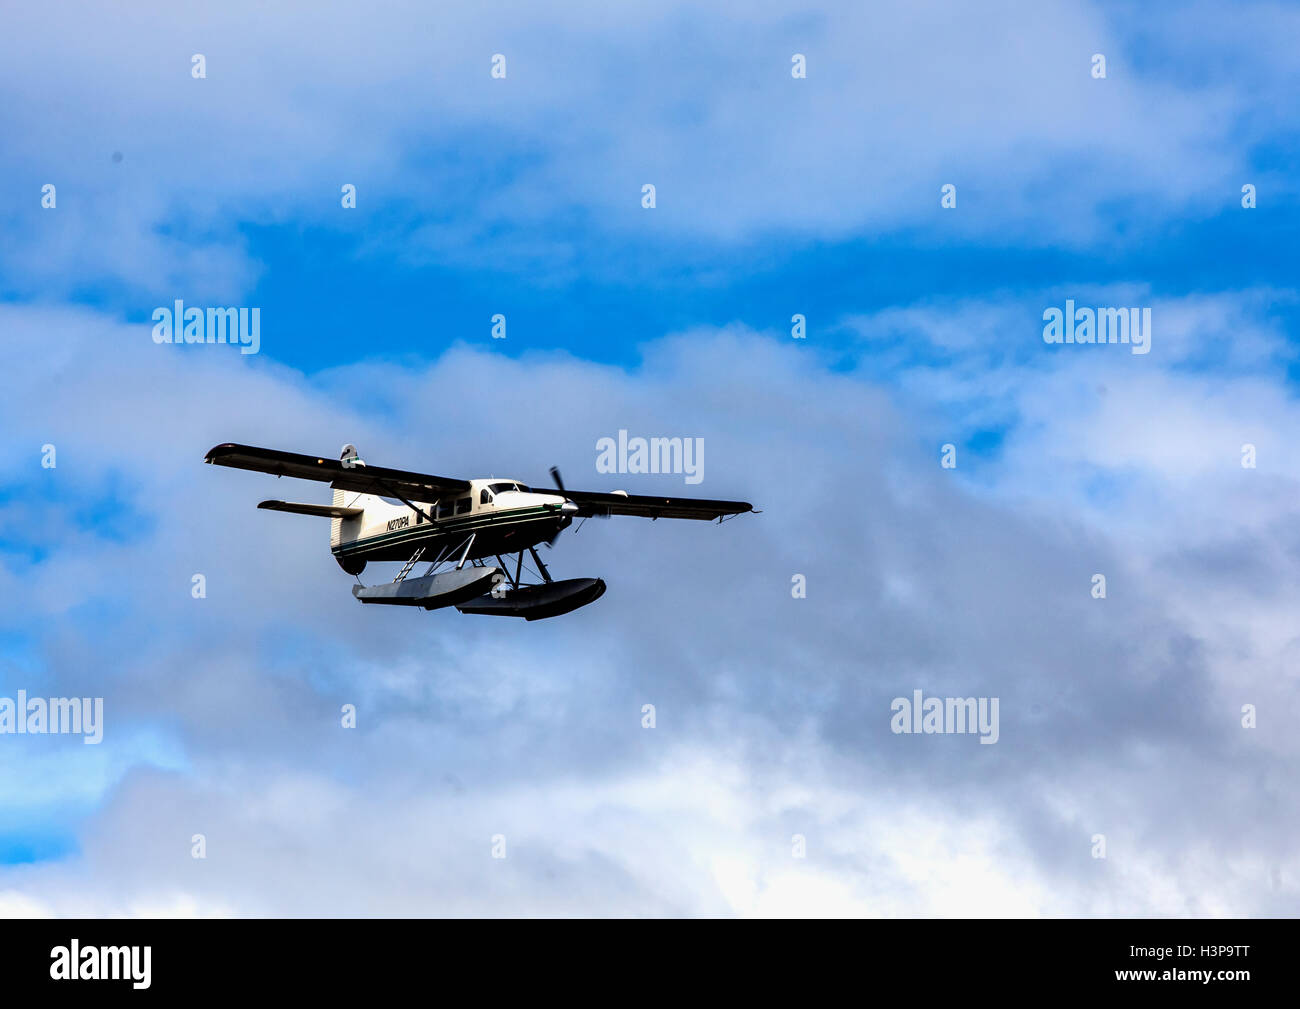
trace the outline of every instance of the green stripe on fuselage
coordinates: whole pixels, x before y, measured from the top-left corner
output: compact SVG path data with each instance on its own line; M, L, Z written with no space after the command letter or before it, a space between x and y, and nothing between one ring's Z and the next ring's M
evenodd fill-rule
M446 535L475 532L494 527L532 522L544 518L559 518L560 514L557 509L545 505L486 515L482 514L466 516L458 519L442 520L432 524L418 524L399 530L352 541L333 548L334 555L359 554L378 547L388 547L409 541L414 542Z

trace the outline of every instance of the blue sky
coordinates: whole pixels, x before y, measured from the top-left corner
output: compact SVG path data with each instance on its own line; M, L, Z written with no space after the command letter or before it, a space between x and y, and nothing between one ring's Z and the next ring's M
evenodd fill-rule
M106 742L0 737L0 913L919 914L1293 914L1300 879L1294 837L1295 602L1297 248L1296 10L1292 5L956 4L632 4L516 3L263 11L255 5L90 5L79 14L20 12L0 46L0 328L10 352L0 409L10 448L0 470L0 696L58 690L106 697ZM632 521L593 524L554 553L563 574L602 573L611 592L587 611L524 628L464 616L359 612L313 521L255 512L256 500L314 494L199 464L211 444L233 440L322 453L354 441L373 462L465 476L507 473L538 484L559 463L570 486L607 490L592 445L620 429L706 441L705 496L752 499L765 514L713 530ZM889 698L916 690L1002 697L1003 735L991 748L889 734ZM1042 312L1067 300L1153 309L1152 353L1044 345ZM262 351L154 345L151 312L174 301L259 308ZM320 883L360 866L375 882L325 901ZM629 492L683 492L674 477L626 477ZM519 842L504 867L484 854L498 831ZM1098 831L1116 846L1104 865L1087 854ZM343 703L363 712L351 736L336 724ZM663 712L652 734L638 725L644 702ZM1109 572L1108 599L1088 595L1094 572ZM210 859L189 857L194 832L209 837ZM809 598L791 599L792 574L808 575ZM1238 725L1245 702L1260 708L1258 729ZM957 469L938 466L943 444L958 446ZM1240 466L1242 444L1258 446L1258 469ZM817 856L791 862L794 832ZM791 54L807 55L807 79L790 76Z

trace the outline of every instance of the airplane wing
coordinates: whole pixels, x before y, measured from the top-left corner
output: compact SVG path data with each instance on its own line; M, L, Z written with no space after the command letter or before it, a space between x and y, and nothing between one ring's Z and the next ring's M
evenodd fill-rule
M557 491L579 506L578 516L626 515L642 517L710 520L753 511L753 506L747 502L675 497L663 497L566 490Z
M340 460L235 444L223 444L212 448L205 457L206 463L329 483L333 488L430 503L450 494L464 493L471 487L468 481L375 466L359 465L346 468Z

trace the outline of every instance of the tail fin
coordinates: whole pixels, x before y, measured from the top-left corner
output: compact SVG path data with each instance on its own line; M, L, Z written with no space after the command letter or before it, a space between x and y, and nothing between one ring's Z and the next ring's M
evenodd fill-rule
M334 507L356 507L363 511L371 495L357 494L334 488L332 503ZM340 460L344 466L350 468L365 465L354 445L349 443L343 446L340 453ZM331 521L330 538L331 549L340 545L344 519L336 518Z

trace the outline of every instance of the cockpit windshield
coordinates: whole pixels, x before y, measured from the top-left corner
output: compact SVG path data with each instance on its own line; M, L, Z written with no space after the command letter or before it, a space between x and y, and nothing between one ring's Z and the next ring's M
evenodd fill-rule
M528 488L524 485L513 482L499 482L489 485L489 489L494 495L504 492L527 492Z

